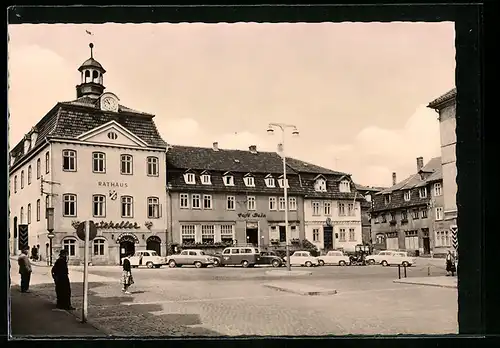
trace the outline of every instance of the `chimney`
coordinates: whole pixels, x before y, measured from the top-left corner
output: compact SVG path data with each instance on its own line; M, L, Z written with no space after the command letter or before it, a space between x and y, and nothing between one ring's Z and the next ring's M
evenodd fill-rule
M254 154L258 153L257 152L257 147L256 145L253 145L249 146L249 151Z
M218 142L213 142L213 150L215 151L219 151Z
M397 184L397 181L396 172L393 172L392 175L392 184L393 186Z
M416 159L417 163L417 172L419 172L423 167L423 157L419 157Z

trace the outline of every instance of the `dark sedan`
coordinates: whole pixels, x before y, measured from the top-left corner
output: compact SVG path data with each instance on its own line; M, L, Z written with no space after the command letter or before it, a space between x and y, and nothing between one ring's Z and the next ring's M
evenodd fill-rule
M275 252L269 251L263 251L265 252L261 252L259 258L258 256L257 264L260 265L271 265L274 267L280 267L283 265L283 261Z

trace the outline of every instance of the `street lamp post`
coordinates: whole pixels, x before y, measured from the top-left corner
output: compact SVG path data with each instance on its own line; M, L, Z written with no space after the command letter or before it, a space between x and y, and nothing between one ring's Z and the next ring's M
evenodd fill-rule
M49 265L52 266L52 258L53 250L52 241L55 236L53 232L54 228L54 208L50 207L49 206L46 210L47 228L48 234L47 236L49 240Z
M282 133L282 137L281 150L283 162L283 185L284 189L285 211L285 227L286 249L286 257L287 267L288 271L291 271L290 257L289 238L288 213L288 193L286 169L285 139L285 133L286 129L291 128L293 129L292 134L298 137L299 133L295 125L286 124L282 123L270 123L267 131L270 135L274 134L274 129L276 128L280 129Z

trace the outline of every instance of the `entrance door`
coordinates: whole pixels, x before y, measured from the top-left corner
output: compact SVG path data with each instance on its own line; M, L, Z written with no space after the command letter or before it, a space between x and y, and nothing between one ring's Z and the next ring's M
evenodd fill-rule
M120 266L122 263L122 259L125 257L133 256L135 252L135 243L131 241L125 240L120 242Z
M146 249L149 250L156 251L157 255L161 255L161 241L159 237L155 236L152 236L148 238L146 242Z
M284 226L279 226L279 230L280 242L286 242L286 227Z
M423 237L423 244L424 254L430 254L430 238L428 237Z
M248 228L247 227L246 232L247 243L249 243L255 246L259 245L258 244L258 229L252 228Z
M333 227L327 226L329 227L324 226L323 228L323 232L324 236L323 235L324 245L324 249L327 250L332 250L334 246L333 243Z

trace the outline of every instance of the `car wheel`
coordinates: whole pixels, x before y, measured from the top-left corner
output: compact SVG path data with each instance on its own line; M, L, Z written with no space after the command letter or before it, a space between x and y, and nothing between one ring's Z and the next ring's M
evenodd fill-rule
M174 268L178 266L177 265L175 261L174 260L170 260L168 263L170 268Z
M201 262L197 261L194 263L194 266L197 268L201 268L203 265Z
M146 267L151 269L152 268L154 267L154 264L150 261L146 263Z
M375 260L373 259L371 259L366 262L370 265L374 265L375 264Z
M241 265L243 266L241 267L247 268L249 266L249 262L247 260L243 260L245 261L242 261Z
M275 260L272 261L272 266L276 268L276 267L280 267L281 263L279 262L281 261Z
M306 268L307 267L312 267L312 262L308 261L305 263Z
M385 267L386 266L388 266L388 262L384 260L381 262L381 265Z
M340 261L339 262L339 266L345 266L346 264L347 263L343 260L342 260Z
M409 267L410 265L407 261L403 261L405 262L402 262L402 266L405 267Z
M319 262L319 266L324 266L325 264L326 263L322 260L319 260L318 264Z
M220 263L218 259L215 259L214 262L213 266L216 267L217 267L221 264Z

